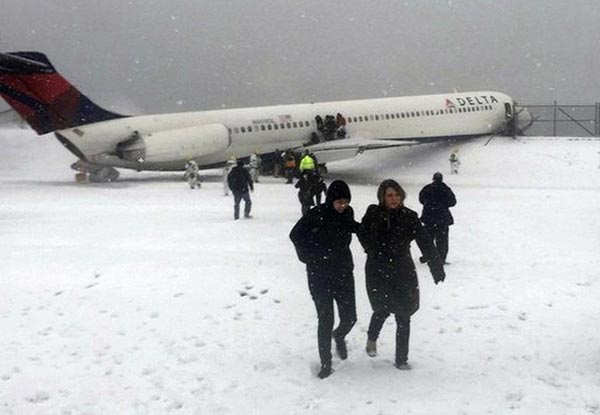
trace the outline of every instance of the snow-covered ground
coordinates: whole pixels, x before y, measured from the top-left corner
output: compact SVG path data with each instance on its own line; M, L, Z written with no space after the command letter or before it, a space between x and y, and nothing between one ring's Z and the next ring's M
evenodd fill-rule
M253 220L232 221L232 198L223 196L219 172L209 174L201 190L190 190L177 174L123 172L123 181L110 184L76 184L68 165L75 160L56 140L21 131L0 129L0 414L375 414L600 414L600 141L557 139L496 139L486 146L484 139L459 145L463 168L458 176L444 176L457 195L446 282L435 287L426 267L418 264L422 295L421 309L413 318L409 372L394 369L394 321L390 318L381 334L378 358L368 358L364 351L370 309L364 287L364 255L354 239L358 323L348 337L349 360L334 360L335 373L325 381L314 377L318 366L315 311L308 292L304 268L297 260L287 234L301 212L294 188L275 178L264 178L253 194ZM358 220L374 198L380 179L396 178L409 193L407 206L420 211L416 194L436 170L446 171L450 145L431 145L362 155L355 159L330 165L330 178L345 178L350 184Z

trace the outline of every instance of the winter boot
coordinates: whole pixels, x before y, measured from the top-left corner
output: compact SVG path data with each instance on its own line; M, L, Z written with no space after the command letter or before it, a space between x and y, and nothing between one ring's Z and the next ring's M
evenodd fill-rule
M376 340L369 340L368 338L366 345L366 351L368 355L368 356L373 357L377 356L377 345Z
M396 362L395 367L400 370L410 370L413 368L406 362L408 361L404 361L400 362Z
M318 374L319 379L324 379L331 375L333 371L332 367L331 362L326 362L321 365L321 368Z
M347 346L345 340L341 338L338 338L334 337L335 342L336 346L336 351L340 359L343 360L347 359L348 355Z

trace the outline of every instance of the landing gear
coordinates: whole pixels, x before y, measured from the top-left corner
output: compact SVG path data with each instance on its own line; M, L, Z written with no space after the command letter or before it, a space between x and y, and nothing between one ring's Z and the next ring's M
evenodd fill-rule
M112 182L117 180L119 176L119 172L115 169L111 167L103 167L93 172L90 172L89 177L89 182Z
M71 165L71 168L79 172L75 174L75 180L78 182L112 182L117 180L119 176L119 172L115 168L107 166L100 166L80 160Z

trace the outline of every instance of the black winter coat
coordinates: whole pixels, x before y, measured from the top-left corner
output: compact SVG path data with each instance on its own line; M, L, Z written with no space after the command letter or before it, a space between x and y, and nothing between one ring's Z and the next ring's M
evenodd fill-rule
M326 204L322 204L307 212L296 224L291 231L289 236L294 244L299 260L307 265L307 269L317 269L326 273L342 274L352 272L354 266L350 246L352 234L357 232L359 224L355 221L353 209L349 206L341 214L334 210L332 206Z
M419 193L419 200L423 207L421 219L426 226L437 227L446 227L452 225L454 221L449 208L456 205L456 198L452 190L444 182L434 182L425 186Z
M410 247L411 242L415 240L424 256L428 258L430 269L435 278L443 279L444 274L442 262L429 234L425 231L418 217L417 213L405 207L390 210L378 205L370 205L362 220L358 234L359 239L367 254L367 260L365 269L367 290L368 295L373 311L384 311L409 316L415 313L419 307L419 286L415 266L411 256Z
M248 192L249 188L253 190L253 183L251 177L249 173L244 167L240 165L236 165L229 174L227 178L228 185L232 192L241 194Z

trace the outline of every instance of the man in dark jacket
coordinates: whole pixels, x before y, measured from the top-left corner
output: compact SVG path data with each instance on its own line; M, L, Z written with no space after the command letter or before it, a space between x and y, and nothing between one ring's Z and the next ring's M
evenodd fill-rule
M356 321L356 312L352 254L349 247L353 233L357 232L359 224L354 220L354 211L349 205L351 197L349 188L345 182L336 179L328 188L325 203L310 210L298 221L291 231L290 238L294 244L299 260L306 264L309 289L316 308L318 319L318 342L321 367L318 376L323 379L332 374L332 358L331 349L332 335L335 342L338 355L341 359L347 359L347 351L345 339ZM334 300L337 305L340 321L338 326L334 331Z
M249 173L243 166L243 161L238 160L237 165L232 169L227 178L228 185L234 196L234 219L239 219L239 213L240 203L243 198L244 202L244 218L251 218L250 212L252 204L250 199L249 190L253 191L253 183Z
M433 176L433 182L425 186L419 193L419 200L423 207L421 219L427 231L432 237L442 260L446 263L448 251L449 227L454 221L449 208L456 205L456 198L451 188L444 183L442 173L436 172ZM427 258L421 258L421 261L425 262Z

